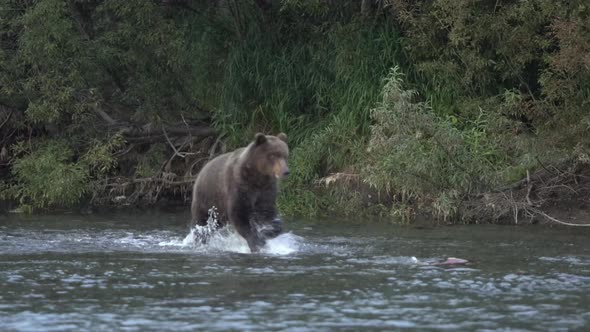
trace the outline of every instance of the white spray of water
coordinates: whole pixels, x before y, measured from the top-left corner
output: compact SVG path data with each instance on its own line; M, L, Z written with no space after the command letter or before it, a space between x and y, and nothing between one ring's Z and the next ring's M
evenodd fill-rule
M267 241L265 247L261 251L266 254L279 255L286 255L294 253L300 251L303 238L300 237L289 232L290 233L285 233Z
M208 252L226 252L249 253L251 252L245 239L239 235L232 225L228 225L220 228L218 221L218 215L217 210L214 206L209 212L209 217L206 225L202 226L196 225L190 229L189 233L182 241L178 241L159 243L162 245L168 245L188 247L197 251ZM302 238L289 232L280 235L273 239L267 240L266 245L261 249L261 253L273 255L287 255L299 251Z

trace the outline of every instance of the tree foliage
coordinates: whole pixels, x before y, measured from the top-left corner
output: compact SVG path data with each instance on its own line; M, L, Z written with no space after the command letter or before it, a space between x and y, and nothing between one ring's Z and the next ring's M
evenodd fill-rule
M324 184L345 173L392 197L394 205L423 204L443 218L455 217L462 199L523 178L531 170L568 158L586 159L590 144L590 56L590 8L585 1L535 1L404 0L378 1L258 0L246 1L226 0L149 0L29 0L1 2L0 9L0 185L2 196L38 209L74 205L82 201L113 202L100 196L135 197L125 202L154 201L165 195L186 199L190 182L204 162L219 153L248 143L255 132L288 132L292 152L292 176L283 189L280 208L288 214L315 214L321 211L354 211L366 193L352 185L326 190Z
M116 151L127 148L123 141L139 143L136 150L141 155L145 145L139 138L150 135L154 129L182 118L201 119L209 116L197 99L188 51L184 45L185 38L182 27L157 1L78 1L40 0L36 1L7 1L2 5L0 69L0 103L6 122L0 138L5 148L15 144L26 147L22 149L7 149L9 162L1 169L4 180L21 189L16 196L25 197L36 207L71 205L80 199L92 180L118 173ZM35 171L34 164L36 159L43 163L42 169L53 175L65 173L66 179L61 182L51 181ZM59 141L62 149L46 148L51 141ZM71 174L75 187L68 181L67 174ZM138 161L134 160L127 167L134 168ZM64 196L55 200L49 196ZM46 180L47 186L39 185ZM57 190L50 194L49 188Z

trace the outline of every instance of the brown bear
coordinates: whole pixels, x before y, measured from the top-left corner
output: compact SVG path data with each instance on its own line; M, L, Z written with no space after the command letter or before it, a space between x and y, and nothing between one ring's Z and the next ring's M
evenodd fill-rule
M267 239L278 236L282 230L282 223L277 214L276 203L279 180L289 174L287 162L289 151L286 141L288 137L283 133L273 136L257 133L253 141L246 147L218 156L207 163L200 172L194 184L191 208L192 225L206 226L209 215L209 210L213 207L217 208L219 226L230 223L247 242L252 252L257 252L263 247Z

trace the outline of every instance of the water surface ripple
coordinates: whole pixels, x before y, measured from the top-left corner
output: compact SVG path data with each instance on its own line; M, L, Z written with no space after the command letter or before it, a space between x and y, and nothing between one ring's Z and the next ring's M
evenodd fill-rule
M214 236L208 246L193 243L184 225L188 215L159 213L154 215L81 216L71 215L36 217L0 216L0 331L7 331L292 331L440 331L590 331L590 234L587 230L532 227L463 226L420 229L379 224L330 221L322 223L295 221L288 224L289 232L272 241L260 254L249 254L246 242L229 232ZM444 267L429 265L451 256L467 259L473 263L464 266Z

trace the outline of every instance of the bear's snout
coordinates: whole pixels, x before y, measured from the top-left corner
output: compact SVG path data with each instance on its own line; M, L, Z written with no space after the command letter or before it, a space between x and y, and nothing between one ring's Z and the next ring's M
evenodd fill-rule
M277 179L286 177L289 173L289 169L286 160L282 159L275 163L274 169L273 171L274 175Z

